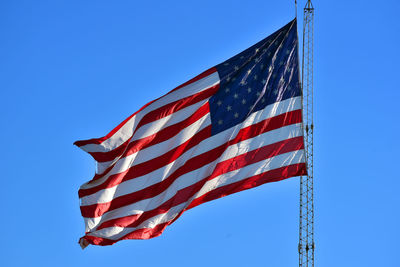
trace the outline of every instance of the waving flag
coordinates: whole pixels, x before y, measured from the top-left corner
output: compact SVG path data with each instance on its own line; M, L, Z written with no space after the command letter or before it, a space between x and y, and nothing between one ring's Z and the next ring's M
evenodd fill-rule
M203 203L266 183L306 174L302 118L302 93L299 81L297 25L294 20L265 39L226 61L210 69L159 98L147 104L124 121L104 137L74 142L77 146L86 151L96 160L98 168L93 179L82 185L79 191L81 213L85 221L86 233L79 241L84 248L87 244L110 245L123 239L146 239L158 236L186 210Z

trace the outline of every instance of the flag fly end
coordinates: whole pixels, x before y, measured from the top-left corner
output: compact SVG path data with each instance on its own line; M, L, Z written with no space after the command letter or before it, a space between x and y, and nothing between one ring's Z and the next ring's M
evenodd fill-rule
M80 238L79 243L79 244L83 251L90 243L85 239L83 238Z

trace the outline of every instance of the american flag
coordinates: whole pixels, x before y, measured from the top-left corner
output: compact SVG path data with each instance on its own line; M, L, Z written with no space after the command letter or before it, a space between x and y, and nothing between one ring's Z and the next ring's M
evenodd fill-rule
M104 137L74 142L77 146L91 154L97 163L97 169L94 178L80 187L79 194L81 211L86 227L85 234L80 240L81 246L93 245L110 245L124 239L148 239L158 236L185 211L203 203L266 183L306 174L302 116L302 93L299 78L297 22L293 21L253 46L174 89L163 96L147 104L129 117Z

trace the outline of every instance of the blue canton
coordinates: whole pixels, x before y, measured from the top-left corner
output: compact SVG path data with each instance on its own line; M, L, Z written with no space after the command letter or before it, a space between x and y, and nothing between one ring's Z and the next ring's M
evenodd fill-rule
M299 78L297 25L296 20L294 20L271 35L237 55L216 66L220 79L220 87L218 91L209 101L212 126L212 135L216 134L243 122L251 113L258 111L273 103L297 96L301 96L301 88Z

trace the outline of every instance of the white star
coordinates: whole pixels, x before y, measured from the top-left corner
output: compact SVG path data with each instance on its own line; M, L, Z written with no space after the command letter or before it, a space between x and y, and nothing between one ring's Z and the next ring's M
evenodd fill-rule
M264 78L262 81L262 84L265 84L267 82Z
M274 78L276 78L277 75L275 73L271 76Z
M229 64L230 63L226 62L225 61L224 66L228 66Z
M257 98L258 97L262 94L258 91L257 93L256 93Z
M238 66L234 66L234 70L237 71L239 70L239 67Z
M260 67L262 70L264 68L264 64L261 64Z
M277 41L276 40L275 45L278 45L280 43Z
M232 107L228 105L227 107L227 111L229 111L233 108Z
M247 89L248 93L252 93L251 92L252 89L250 87Z
M290 85L286 88L289 90L291 90L292 89Z
M240 115L236 112L234 115L235 118L238 118L239 116Z
M218 123L220 125L224 124L223 123L223 120L219 120Z
M269 53L266 55L271 56L271 52L267 52Z
M290 50L286 50L286 54L289 55L290 54Z
M244 80L243 79L240 83L242 86L246 84Z
M279 64L281 67L283 65L283 61L280 61Z
M238 94L236 92L234 95L234 98L238 98Z
M279 90L277 88L273 90L273 94L276 95L278 94Z
M236 79L236 77L234 77L230 80L232 80L233 83Z
M261 101L263 104L265 102L265 98L262 98Z
M242 99L242 104L246 104L246 100L244 99Z
M241 56L240 59L244 59L244 56Z
M220 101L218 101L217 104L219 106L223 103Z
M227 93L231 90L227 87L226 89L225 89L226 94Z
M254 80L257 80L258 76L256 75L254 75L253 79L254 77Z
M263 52L264 53L268 50L265 48L262 50Z

